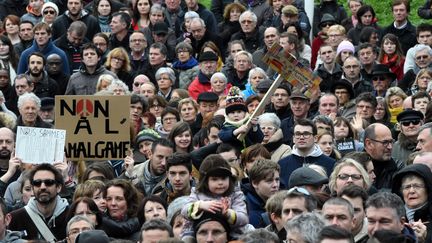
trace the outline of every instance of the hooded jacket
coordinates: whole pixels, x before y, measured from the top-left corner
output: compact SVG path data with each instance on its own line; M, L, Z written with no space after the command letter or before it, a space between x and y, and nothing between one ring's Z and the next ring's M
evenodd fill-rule
M59 38L64 34L68 31L67 30L71 24L74 20L70 17L70 13L67 9L62 15L58 16L52 25L52 39L55 40ZM78 20L84 22L87 27L86 37L88 40L92 40L94 34L101 32L100 26L98 21L94 16L90 15L88 11L84 9L82 9L80 14L79 15Z
M117 75L108 70L103 66L99 65L93 74L88 73L88 72L84 65L81 65L79 72L75 73L71 76L67 86L65 94L68 95L93 95L96 91L96 85L100 75L105 74L109 74L116 78L117 78Z
M428 166L421 164L413 164L404 168L394 175L392 188L392 192L398 195L404 200L401 190L402 181L404 177L410 174L414 174L417 176L421 177L424 181L427 191L427 195L428 197L425 204L414 212L414 221L422 220L422 222L431 222L432 218L432 206L431 202L432 196L432 173ZM432 242L432 227L430 223L426 224L427 228L427 234L425 242Z
M417 142L415 136L414 140L412 139L408 139L401 131L398 136L398 140L394 143L392 151L392 157L395 161L399 169L405 167L406 163L407 163L409 155L415 151L416 149Z
M292 154L282 159L278 162L280 166L280 178L284 185L288 185L288 182L291 174L295 169L306 166L310 164L314 164L322 166L326 171L329 176L333 172L333 168L335 163L335 160L323 154L321 150L317 144L314 144L311 152L307 156L302 156L295 144L293 147Z
M33 196L30 200L27 205L28 207L41 217L58 241L66 237L66 228L67 222L66 218L68 211L69 206L67 200L57 195L56 199L56 205L54 209L53 214L49 218L45 218L39 211L37 207L37 202ZM12 212L11 213L12 219L9 225L9 229L15 231L21 231L26 230L27 234L28 235L23 238L28 239L43 239L42 235L39 232L33 221L28 214L25 208L21 208Z
M32 8L29 4L26 9L27 13L22 16L20 20L21 22L24 21L29 21L33 23L35 26L38 23L42 21L43 15L42 17L42 13L39 13L39 15L36 14L33 8Z
M22 74L28 70L28 58L32 53L37 52L41 52L44 56L46 59L49 55L53 54L57 54L61 57L62 63L62 71L65 73L69 74L70 72L69 64L68 59L64 51L54 45L52 40L49 40L47 44L44 48L40 49L40 48L34 39L32 46L24 51L20 57L18 66L17 70L17 74Z

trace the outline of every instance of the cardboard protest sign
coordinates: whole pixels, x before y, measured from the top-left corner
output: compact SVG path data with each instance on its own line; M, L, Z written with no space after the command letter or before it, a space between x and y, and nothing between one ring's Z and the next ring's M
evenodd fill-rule
M309 68L305 67L290 54L285 52L282 46L275 42L262 59L272 69L278 73L278 76L263 98L254 112L250 117L246 124L249 125L252 119L261 115L265 107L270 101L272 96L279 85L279 84L285 80L291 83L293 89L296 88L302 92L308 97L311 98L320 92L319 85L321 81L321 78L313 73ZM241 134L237 136L237 140L242 140L247 134Z
M287 81L291 83L293 89L301 90L307 97L312 98L313 95L320 92L319 85L321 81L320 77L312 72L309 68L298 62L294 56L284 51L282 46L275 42L263 58L263 61L268 64L270 68L271 68L278 73Z
M67 131L65 152L68 159L98 160L121 159L125 157L130 146L130 123L129 116L130 96L56 96L55 103L55 115L56 119L55 124L57 129L64 129Z
M18 126L17 130L17 134L15 156L19 158L24 162L33 164L50 163L59 162L63 161L64 155L64 150L66 134L65 130L52 129L44 128L28 127Z

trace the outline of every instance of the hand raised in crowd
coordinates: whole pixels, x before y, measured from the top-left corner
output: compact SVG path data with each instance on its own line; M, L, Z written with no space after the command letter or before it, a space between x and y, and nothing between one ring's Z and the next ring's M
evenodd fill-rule
M352 120L351 124L356 132L359 133L363 131L363 120L360 115L359 116L358 114L354 116Z
M418 242L426 242L427 230L427 228L425 224L420 220L416 222L409 223L409 226L413 229L418 240Z
M133 155L129 155L127 156L126 156L124 160L125 162L124 161L124 166L126 171L129 176L132 176L133 171L134 167L134 164L135 162L132 156Z
M8 164L8 169L6 173L1 177L0 176L0 180L6 183L10 180L19 168L21 168L22 164L22 160L19 158L15 156L15 150L13 150L11 154L11 157Z
M243 125L233 131L233 135L237 136L238 135L244 133L248 133L246 132L250 129L249 128L247 125Z
M53 165L54 167L60 171L64 179L68 179L68 165L66 156L65 155L63 161L54 162Z
M201 201L199 205L199 208L202 210L207 211L213 213L217 213L222 211L223 209L223 205L222 203L218 201L213 200L211 201Z

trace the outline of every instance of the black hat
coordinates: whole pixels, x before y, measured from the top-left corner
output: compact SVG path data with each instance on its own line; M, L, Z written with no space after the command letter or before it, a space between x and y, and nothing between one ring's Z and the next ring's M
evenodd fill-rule
M200 218L193 221L193 228L195 232L198 232L199 228L205 223L215 221L220 223L224 228L228 237L230 237L229 236L231 229L231 228L225 217L221 214L220 213L216 213L216 214L205 211L204 212Z
M422 112L410 109L408 109L403 111L397 115L397 121L399 122L408 121L419 120L423 120L424 118L424 116Z
M348 92L350 96L350 99L353 99L354 97L354 91L353 86L351 82L345 79L341 79L337 81L331 86L331 91L334 95L336 88L341 88L339 87L345 88Z
M325 13L321 19L320 24L319 22L319 27L322 28L321 26L326 23L336 23L336 20L334 16L328 13Z
M316 171L310 168L306 167L302 167L293 171L289 179L288 185L290 189L291 188L297 186L312 185L317 186L322 185L328 183L328 178L322 175Z
M86 243L90 242L95 243L108 243L111 241L105 232L106 231L100 230L88 230L90 231L85 231L79 234L75 240L76 243Z
M44 111L51 110L54 108L55 102L54 98L48 97L45 97L41 98L41 107L40 109Z
M390 76L392 82L395 78L396 80L396 74L395 74L392 72L390 70L388 66L383 64L375 64L372 69L372 77L376 76L385 75Z
M154 24L153 29L153 33L157 34L155 35L162 34L167 34L168 32L168 25L164 22L158 22Z
M199 103L203 101L206 102L217 102L219 100L219 96L216 93L212 92L202 92L204 93L200 93L197 98L197 102Z
M267 78L263 80L264 81L259 82L257 86L256 87L257 91L261 93L267 93L267 92L271 86L273 82L269 79Z
M213 52L207 51L200 54L199 58L199 62L208 61L218 61L218 56Z

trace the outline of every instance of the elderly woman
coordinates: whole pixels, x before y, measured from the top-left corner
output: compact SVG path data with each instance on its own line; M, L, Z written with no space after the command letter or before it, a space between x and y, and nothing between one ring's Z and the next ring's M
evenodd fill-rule
M114 79L111 84L107 87L107 90L113 93L113 95L126 95L130 94L130 91L128 90L128 86L122 81L118 79Z
M112 75L108 74L101 74L96 85L96 92L98 92L102 90L106 90L108 87L112 82L115 78Z
M174 108L168 106L162 111L161 116L161 125L156 128L156 130L161 137L164 138L168 138L168 136L175 124L180 121L180 116L178 111Z
M387 90L385 97L385 100L388 106L391 116L390 121L393 125L397 122L397 118L396 120L397 115L403 111L403 102L407 96L406 94L401 88L397 87L392 87Z
M426 68L424 68L419 71L416 77L415 81L412 85L410 90L410 94L414 95L415 94L422 91L425 92L427 91L428 86L432 79L432 72L430 69Z
M198 112L198 104L191 98L186 98L179 101L178 108L182 120L190 125L194 123L196 119Z
M421 69L430 68L432 67L432 49L430 46L422 44L418 44L412 48L414 55L414 60L415 64L414 67L405 72L403 79L398 82L398 87L402 88L405 92L409 92L409 90L413 84L415 80L417 75Z
M229 89L232 85L228 83L227 77L223 73L219 72L217 72L213 74L210 80L211 88L211 92L213 92L217 94L219 96L223 95L227 95Z
M179 87L182 88L187 89L189 85L198 74L199 70L198 61L194 58L194 54L193 47L189 43L185 42L181 42L176 45L175 51L177 56L177 60L173 63L172 67L179 73Z
M283 144L283 136L281 132L276 133L280 128L281 122L277 115L273 113L264 113L259 117L258 122L263 133L264 137L262 143L266 148L270 152L272 161L278 161L283 158L291 154L291 148L289 145Z
M18 108L20 115L17 121L17 126L37 127L46 128L52 128L52 125L46 122L44 122L38 114L40 110L41 106L41 102L40 98L33 93L26 93L18 97Z
M176 77L174 72L172 68L166 67L162 67L157 70L157 71L155 75L155 78L157 82L159 90L157 94L165 98L166 101L170 101L173 89L173 87L176 82Z
M363 166L354 160L347 158L349 159L344 159L338 164L336 166L330 176L329 183L329 187L332 194L336 195L341 192L341 190L347 186L347 185L354 184L359 186L366 190L366 191L370 189L371 183L368 172L363 168Z
M249 72L248 84L247 82L246 87L246 88L242 93L245 99L252 95L256 95L257 94L257 90L256 89L258 84L265 79L269 78L268 77L266 73L262 68L258 67L254 68L252 68Z
M120 80L121 80L127 84L129 90L132 90L133 81L133 77L131 73L131 67L129 55L125 49L121 47L117 47L109 52L107 56L107 59L105 63L105 67L109 70L116 74Z
M432 226L430 222L432 221L432 207L431 203L432 193L432 173L428 166L421 164L413 164L404 168L394 175L392 190L392 192L398 194L403 200L405 204L406 214L406 219L415 230L416 236L419 238L419 242L432 242ZM421 232L424 227L426 224L426 232ZM426 233L422 238L421 233Z

